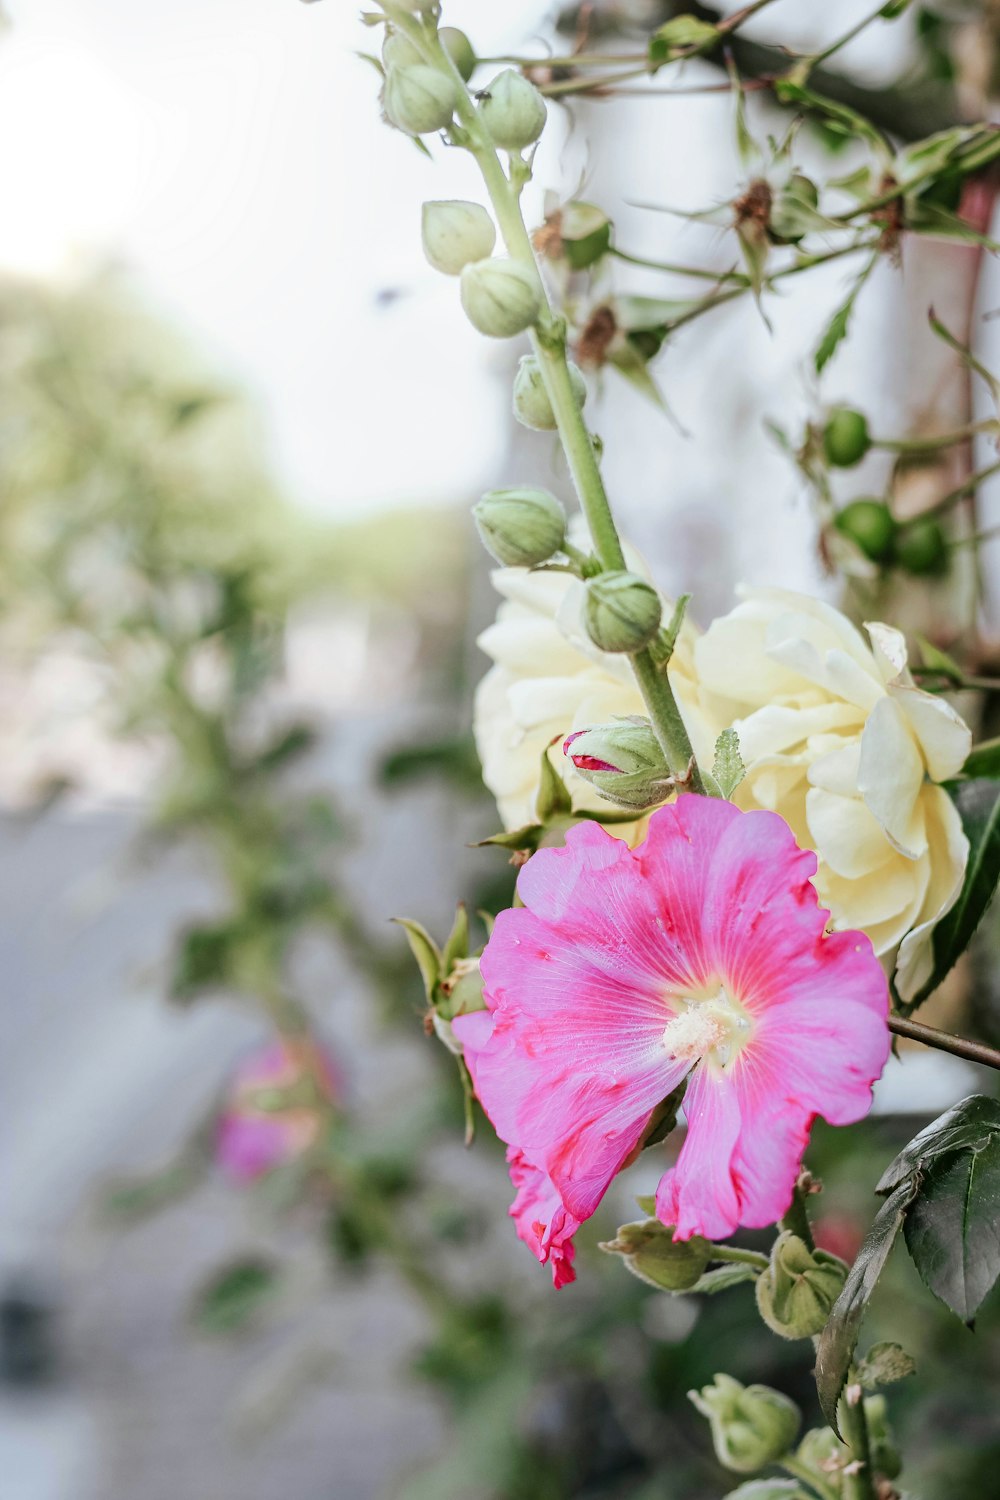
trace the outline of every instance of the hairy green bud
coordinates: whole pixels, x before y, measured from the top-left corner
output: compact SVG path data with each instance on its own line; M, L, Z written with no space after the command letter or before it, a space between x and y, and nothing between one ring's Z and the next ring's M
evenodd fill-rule
M468 37L463 31L454 27L444 27L439 30L438 38L463 80L467 82L471 76L477 64L476 54Z
M604 1252L620 1255L631 1272L648 1284L662 1290L680 1292L691 1289L701 1277L709 1263L711 1248L710 1242L696 1236L686 1241L674 1241L672 1229L653 1218L620 1226L614 1240L599 1245Z
M387 118L400 129L415 136L443 129L451 122L457 101L457 86L451 78L434 68L420 63L403 67L391 66L388 72L383 93L383 105Z
M900 528L896 543L896 560L905 570L915 575L940 575L948 570L948 549L944 529L934 517L920 517Z
M851 540L868 559L876 563L887 563L891 558L894 550L897 531L897 524L885 502L874 498L865 497L852 501L834 516L834 525L840 533Z
M485 208L477 203L459 200L425 202L422 209L422 243L425 256L434 268L448 275L458 276L466 265L491 256L496 240L496 231L493 221Z
M541 312L541 295L535 278L527 266L502 257L494 257L467 264L461 272L461 299L464 310L472 323L482 333L490 337L507 338L522 332L536 322Z
M513 412L519 422L530 429L542 431L553 430L557 427L556 417L546 390L537 358L533 354L521 357L513 388ZM588 394L586 382L582 372L571 360L568 365L574 395L580 408L584 405Z
M821 1250L810 1251L803 1240L790 1231L783 1231L773 1245L768 1269L756 1281L757 1308L768 1327L785 1339L809 1338L822 1330L842 1289L847 1269L839 1259Z
M641 650L654 638L659 628L662 610L661 601L654 587L643 578L625 571L611 571L599 575L587 582L584 606L584 624L592 642L605 652L632 654Z
M799 1410L788 1397L763 1385L744 1386L730 1376L720 1373L715 1376L714 1383L698 1391L688 1391L689 1399L710 1422L714 1448L720 1463L736 1473L753 1473L785 1455L796 1439L801 1420Z
M861 461L871 447L871 439L866 418L861 412L845 407L834 408L828 416L823 432L823 447L828 462L835 467L852 467Z
M495 144L507 151L520 151L535 142L541 134L545 124L547 111L544 99L536 87L514 69L506 69L491 82L481 96L479 114Z
M659 742L648 719L636 716L618 718L608 724L574 732L564 741L563 750L576 769L603 797L619 806L639 811L657 806L665 800L674 785Z
M565 536L566 518L563 506L556 497L544 489L516 488L489 492L473 507L473 516L483 544L494 558L504 566L531 567L545 562L562 547Z

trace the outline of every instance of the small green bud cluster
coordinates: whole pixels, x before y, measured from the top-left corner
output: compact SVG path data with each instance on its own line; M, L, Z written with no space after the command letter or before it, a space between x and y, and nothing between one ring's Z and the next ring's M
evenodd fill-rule
M896 565L915 576L939 576L948 570L948 542L942 525L934 516L925 516L903 523L896 521L885 501L870 497L862 497L851 502L837 513L833 523L837 531L854 543L866 558L883 567Z
M843 1287L847 1267L836 1257L821 1250L810 1251L803 1240L790 1231L783 1231L772 1246L769 1268L756 1279L756 1295L758 1310L770 1330L787 1339L808 1338L822 1330Z
M545 387L539 362L533 354L521 357L513 388L513 412L519 423L533 430L542 431L555 430L557 424L556 417ZM580 409L585 404L588 392L586 382L582 372L574 362L567 361L574 396Z
M662 748L648 719L637 716L628 716L614 720L609 724L577 731L569 735L563 745L564 752L579 774L592 785L603 797L621 807L641 811L660 805L674 787Z
M789 1398L770 1388L759 1384L746 1387L731 1377L721 1373L716 1375L713 1384L687 1394L695 1407L709 1419L716 1456L722 1465L737 1473L754 1473L785 1455L795 1441L801 1422L799 1410Z
M546 490L537 488L515 488L490 491L473 507L473 516L483 544L498 563L510 567L533 567L544 563L562 548L565 539L566 519L564 508L557 498Z
M659 630L662 611L661 600L654 586L638 575L625 571L608 571L590 579L587 584L583 611L585 628L591 640L601 651L634 654L650 644Z
M620 1255L630 1271L649 1285L671 1292L687 1291L694 1287L709 1265L712 1247L709 1242L697 1236L685 1241L674 1241L672 1229L653 1218L620 1226L614 1240L602 1243L600 1248L608 1253Z

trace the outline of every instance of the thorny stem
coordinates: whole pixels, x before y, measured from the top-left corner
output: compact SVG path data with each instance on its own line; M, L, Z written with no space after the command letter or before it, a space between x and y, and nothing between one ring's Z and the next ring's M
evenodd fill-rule
M456 112L462 129L462 141L479 165L509 256L530 271L543 311L530 336L571 474L597 556L604 570L623 570L626 562L591 438L572 387L567 358L565 324L552 309L520 207L519 196L483 126L463 81L437 38L387 0L383 7L433 65L448 72L459 86ZM673 775L699 792L706 790L694 759L691 743L666 672L659 671L648 648L629 657L652 724Z
M889 1030L900 1036L917 1041L936 1049L995 1069L1000 1070L1000 1051L984 1043L960 1037L923 1024L896 1016L889 1016Z

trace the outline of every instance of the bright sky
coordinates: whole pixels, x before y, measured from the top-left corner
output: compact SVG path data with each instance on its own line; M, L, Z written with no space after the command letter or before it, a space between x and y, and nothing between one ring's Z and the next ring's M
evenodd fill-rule
M419 208L423 197L471 194L475 185L464 159L431 165L379 121L376 74L352 50L374 44L348 0L306 6L294 0L173 0L163 7L126 0L9 0L13 28L0 45L0 199L4 205L0 267L51 277L109 257L134 270L155 301L260 396L270 425L276 461L291 492L310 505L345 512L409 499L452 498L485 481L503 449L505 396L457 306L456 288L424 267L419 248ZM448 19L473 26L480 46L500 51L530 31L540 0L508 0L501 8L473 0L451 0ZM387 308L378 299L387 288L400 294ZM445 427L461 436L454 444L441 441Z

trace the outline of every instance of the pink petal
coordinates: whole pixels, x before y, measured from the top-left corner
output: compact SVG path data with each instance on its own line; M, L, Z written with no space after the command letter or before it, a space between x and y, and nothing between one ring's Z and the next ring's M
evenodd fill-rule
M727 1074L702 1064L692 1073L683 1104L689 1130L675 1167L663 1175L656 1193L656 1214L663 1223L675 1227L675 1237L684 1241L696 1233L710 1239L726 1238L739 1224L740 1203L729 1166L742 1125L737 1095Z
M575 1254L572 1238L580 1222L567 1212L556 1189L549 1178L531 1164L520 1150L510 1147L507 1153L509 1172L517 1193L509 1213L514 1218L517 1235L542 1264L551 1263L553 1283L557 1289L577 1279L572 1265Z

